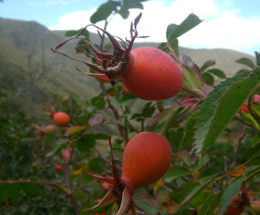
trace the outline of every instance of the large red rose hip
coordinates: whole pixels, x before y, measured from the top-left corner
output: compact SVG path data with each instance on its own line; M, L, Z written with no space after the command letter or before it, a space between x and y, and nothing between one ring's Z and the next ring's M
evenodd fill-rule
M92 174L78 164L82 168L84 169L85 173L97 179L102 180L112 185L112 187L99 204L91 208L82 210L81 212L105 206L115 201L120 205L116 215L122 215L131 210L132 214L136 214L135 212L136 206L132 198L134 193L137 188L151 184L161 178L169 169L172 157L172 151L169 143L163 136L150 132L141 132L136 135L128 142L123 155L123 176L121 176L113 161L111 138L109 141L111 152L111 161L113 173L108 176L100 176Z
M156 181L162 177L167 171L169 169L172 157L172 151L170 146L167 140L162 136L158 134L150 132L141 132L133 137L128 143L125 149L123 157L123 175L122 180L128 182L133 189L148 185Z
M180 68L176 62L169 55L162 51L158 49L151 47L143 47L134 50L130 52L129 59L127 64L124 68L121 73L121 77L122 81L129 91L136 96L142 99L147 100L161 100L170 98L174 96L181 90L183 83L183 77L182 72Z
M86 28L92 26L105 33L113 45L113 49L108 52L104 51L101 46L97 48L89 41L81 37L81 35L85 29L82 30L75 38L71 38L62 43L52 50L53 52L64 55L72 59L83 63L100 74L86 74L88 75L104 81L105 80L109 80L112 86L119 82L123 82L126 87L131 93L140 98L146 100L162 100L170 98L176 95L181 90L183 83L183 77L182 70L171 56L161 50L151 47L144 47L133 50L132 49L135 39L139 37L136 29L141 17L141 13L131 25L130 31L131 39L125 42L121 39L119 43L118 37L115 37L105 30L95 25L91 24L85 27ZM77 50L86 54L86 55L95 59L96 64L93 64L88 61L80 60L71 57L66 54L58 50L69 41L74 39L84 40L83 41L88 44L76 48ZM94 56L80 49L85 46L93 50ZM83 72L77 68L79 71Z

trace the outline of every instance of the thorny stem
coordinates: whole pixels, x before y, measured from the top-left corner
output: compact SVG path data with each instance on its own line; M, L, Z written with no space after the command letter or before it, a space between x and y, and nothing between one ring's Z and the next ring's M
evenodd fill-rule
M65 172L66 176L67 186L68 190L67 194L71 200L75 213L76 212L78 211L78 207L73 195L71 191L70 179L69 178L69 173L68 160L64 159Z
M238 167L231 171L226 173L225 174L220 176L213 181L215 181L219 180L231 174L232 173L233 173L245 166L254 159L255 159L256 156L259 156L257 155L255 156L254 156ZM253 176L251 176L251 175L245 179L244 178L244 182L247 181L247 180L255 175L260 172L260 168L257 172L256 174L256 172L252 174Z
M240 132L239 130L240 136L238 142L237 148L235 153L233 162L232 167L235 167L237 162L238 153L241 146L243 140L246 136L248 132L244 132L243 134L243 125L244 124L240 123Z
M119 115L116 109L111 103L109 98L106 92L105 86L103 82L100 83L101 87L103 96L105 97L108 104L108 106L112 111L113 112L115 117L118 122L120 119ZM118 127L120 135L125 141L126 143L128 142L128 138L126 136L124 132L123 126L119 124L118 123ZM101 50L104 44L104 40L105 34L103 30L101 44L100 43ZM106 18L104 26L104 30L108 29L107 28L108 22Z
M97 153L100 158L110 165L112 165L110 161L101 154L96 147L93 147L94 151ZM121 172L122 170L122 168L118 166L116 166L118 170L119 169Z
M111 104L110 100L106 92L106 90L104 84L101 83L101 85L102 93L106 100L108 104L108 106L112 111L117 121L120 121L120 117L118 112L115 107ZM126 143L128 142L128 138L125 134L123 126L120 124L118 124L118 127L120 135L125 141Z
M71 148L69 147L75 142L81 138L82 137L77 137L79 138L74 139L71 141L70 142L68 146L67 147L67 148Z
M249 180L256 175L260 173L260 169L259 169L244 179L243 183L244 183Z

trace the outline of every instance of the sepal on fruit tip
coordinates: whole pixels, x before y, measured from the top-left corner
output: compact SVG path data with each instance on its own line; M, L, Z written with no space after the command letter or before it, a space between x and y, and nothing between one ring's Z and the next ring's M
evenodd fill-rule
M110 190L101 201L100 203L99 203L95 206L94 207L85 209L78 212L77 214L80 214L82 212L95 209L96 208L103 207L109 204L114 202L115 200L116 202L116 199L112 191L112 189L110 189Z
M122 199L121 202L120 207L116 215L122 215L128 211L130 207L131 205L132 207L132 193L128 187L126 186L124 190L122 195Z

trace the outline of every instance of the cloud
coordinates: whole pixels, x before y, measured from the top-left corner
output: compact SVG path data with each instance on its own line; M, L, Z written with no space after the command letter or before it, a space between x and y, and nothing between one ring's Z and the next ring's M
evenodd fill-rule
M150 42L161 42L166 41L166 30L168 25L172 23L179 24L191 13L194 13L204 20L201 24L179 38L179 42L180 46L192 48L224 48L242 51L248 50L248 47L253 47L260 43L260 31L256 30L256 26L260 26L260 17L257 17L249 19L243 19L239 17L239 10L231 8L231 3L227 1L220 5L213 0L176 0L172 2L160 1L150 1L144 2L144 8L142 17L138 25L138 29L139 35L149 35L150 37L146 39L138 39L137 42L145 41ZM78 29L83 27L90 23L89 18L96 9L93 8L87 12L78 12L67 14L59 19L59 24L55 26L50 26L49 29L54 30L63 30ZM132 9L128 20L122 19L120 15L115 15L109 24L107 30L114 35L116 35L124 39L127 35L129 39L129 32L130 24L141 11L137 9ZM103 27L104 23L100 22L96 25ZM90 29L91 32L94 28Z
M41 2L37 1L33 1L29 2L29 5L34 5L40 7L51 7L49 6L60 4L65 5L69 4L68 0L48 0Z
M88 24L90 24L90 20L89 22L90 16L97 10L94 8L90 9L92 10L86 11L80 11L72 13L69 13L63 16L59 19L59 24L57 25L47 27L51 30L77 30L84 27Z

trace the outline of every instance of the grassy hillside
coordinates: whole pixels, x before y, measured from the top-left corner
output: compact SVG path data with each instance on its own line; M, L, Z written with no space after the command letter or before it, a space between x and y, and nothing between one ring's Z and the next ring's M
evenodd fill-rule
M84 75L76 70L76 66L87 72L88 68L84 64L73 61L61 55L54 54L50 49L54 47L65 40L65 31L51 31L38 23L7 19L0 19L0 79L7 83L9 87L8 93L11 97L15 95L22 89L28 85L34 77L42 71L44 73L37 82L26 91L18 101L29 109L35 108L35 102L38 104L49 99L50 93L54 92L59 95L65 96L71 92L76 94L84 99L88 99L100 92L99 83L92 78ZM208 60L216 60L215 67L221 69L230 77L240 69L246 68L234 61L242 57L247 57L255 61L253 56L231 50L221 49L201 49L197 50L180 47L180 52L189 56L200 66ZM73 43L69 43L61 49L67 54L77 56L77 58L86 59L84 55L76 54ZM148 46L157 47L159 43L138 43L138 39L133 48ZM99 38L97 34L91 33L90 38L93 43L99 43ZM31 55L31 66L28 66L28 56Z
M181 47L179 47L179 52L186 55L191 57L194 62L199 66L201 66L208 60L214 60L216 61L216 65L214 67L222 70L226 73L228 77L233 76L238 70L246 68L246 67L242 65L235 62L238 59L242 57L250 58L254 63L255 61L255 57L254 59L253 53L250 55L232 50L226 49L192 49ZM141 47L158 47L159 43L151 42L145 42L139 43L137 38L136 41L133 47L133 49L135 49ZM90 36L91 42L95 44L95 43L99 44L100 40L96 33L90 33ZM65 35L66 31L52 31L61 37L65 39ZM164 42L166 41L161 41Z
M41 62L44 58L45 65L56 71L58 71L69 76L74 80L86 86L95 91L98 89L98 83L87 77L76 71L76 65L83 70L87 70L85 66L68 59L64 57L53 53L50 49L55 47L58 44L63 41L63 37L61 37L38 23L34 22L27 22L18 20L6 19L0 19L0 38L5 41L13 45L17 49L26 54L30 54L35 61ZM63 51L71 55L76 54L74 48L74 44L70 43L64 47ZM85 56L81 56L82 59L85 59Z
M16 100L24 109L32 111L38 108L43 102L47 102L50 97L51 93L54 93L61 96L66 96L70 93L74 93L79 96L83 99L89 99L95 95L96 93L87 87L81 84L66 74L60 72L52 69L50 66L42 65L43 63L31 58L30 65L30 70L28 65L29 61L29 55L17 49L11 44L1 39L0 40L0 79L2 83L5 83L8 88L6 93L10 98L14 98L20 90L22 92L25 88L29 88ZM38 80L34 80L37 75L42 74Z

